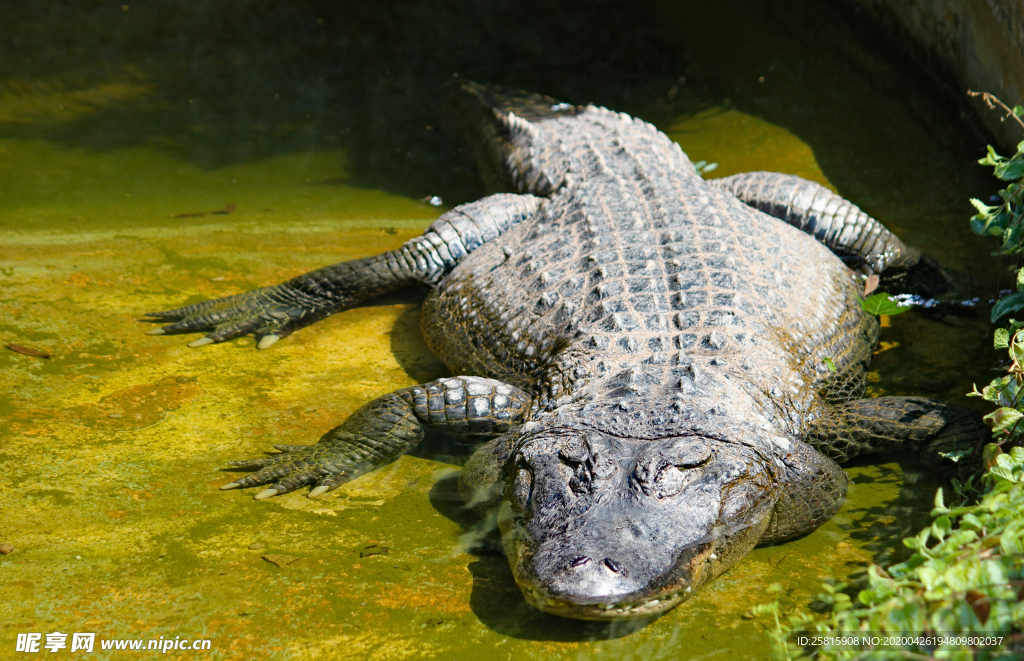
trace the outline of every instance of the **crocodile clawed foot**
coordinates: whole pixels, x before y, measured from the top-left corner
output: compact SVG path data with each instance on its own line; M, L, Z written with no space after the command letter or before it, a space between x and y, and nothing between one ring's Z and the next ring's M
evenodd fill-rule
M287 493L306 485L315 485L308 497L315 498L340 486L354 477L353 472L342 467L343 461L331 460L328 449L321 445L279 445L274 446L279 452L263 458L228 462L227 470L254 470L257 471L221 486L221 491L265 485L267 488L255 495L255 499L260 500Z
M171 310L147 313L141 321L154 322L175 322L146 332L151 335L169 335L191 333L207 333L205 337L190 342L188 346L199 347L222 342L246 335L255 335L258 349L267 349L294 331L316 321L330 313L330 301L313 299L298 294L285 283L223 298L210 300Z

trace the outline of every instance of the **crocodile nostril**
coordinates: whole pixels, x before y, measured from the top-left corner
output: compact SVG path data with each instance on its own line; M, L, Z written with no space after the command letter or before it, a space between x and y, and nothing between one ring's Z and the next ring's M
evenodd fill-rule
M604 558L603 564L614 573L622 573L623 569L622 565L618 562L610 558Z
M577 556L570 561L569 566L573 568L582 566L590 562L591 558L584 556Z

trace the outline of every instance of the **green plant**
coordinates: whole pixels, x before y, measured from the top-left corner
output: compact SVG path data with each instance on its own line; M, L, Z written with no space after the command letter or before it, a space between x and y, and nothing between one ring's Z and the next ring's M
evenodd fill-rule
M875 315L886 315L890 316L900 314L909 310L911 306L905 303L901 303L887 292L880 292L859 301L861 309L869 313Z
M778 600L753 608L755 614L771 613L776 620L770 634L774 659L871 660L922 659L978 660L1019 659L1024 640L1014 652L1011 641L1024 624L1024 448L1014 447L1008 455L992 443L986 447L985 491L977 503L947 507L942 488L936 493L932 525L902 542L915 551L910 559L887 569L869 566L866 586L852 599L845 584L825 584L818 598L831 612L821 620L800 612L780 619ZM918 640L886 645L887 637L902 638L920 635ZM970 637L993 644L987 645L958 644ZM801 637L821 645L802 644ZM878 645L863 641L877 637Z
M990 145L987 156L978 162L994 168L995 175L1001 180L1011 182L997 193L1000 205L989 206L976 199L970 200L978 212L971 220L972 229L979 234L997 236L1001 238L1001 247L994 255L1017 258L1014 276L1016 290L998 299L992 309L991 316L993 323L1024 308L1024 270L1021 266L1021 259L1024 252L1024 155L1024 142L1020 142L1016 155L1010 158L1001 157ZM995 442L1003 447L1019 445L1024 434L1020 424L1024 415L1024 323L1011 318L1006 326L995 330L993 344L995 349L1007 349L1010 361L1006 375L995 379L979 392L976 387L970 395L980 397L996 405L997 409L984 419L992 428ZM1024 108L1018 106L1012 111L1016 116L1024 115Z
M915 552L907 561L885 569L873 565L868 568L866 586L853 597L845 584L825 584L817 598L830 612L823 618L798 612L780 619L779 600L753 608L754 614L772 614L775 626L769 630L773 659L879 660L912 659L988 660L1024 658L1024 563L1024 427L1024 322L1010 319L994 332L994 348L1008 350L1008 372L972 394L998 406L984 418L992 429L993 441L981 453L986 472L978 485L973 477L951 483L956 505L947 506L942 488L936 493L932 525L902 542ZM995 176L1009 184L996 194L999 204L988 205L976 199L970 200L978 212L970 221L974 233L999 237L1002 245L993 255L1016 260L1014 290L996 300L991 313L993 324L1024 308L1024 145L1021 141L1014 156L1002 157L991 146L981 164L993 167ZM883 306L897 305L888 295L879 294L861 302L863 309L876 314L894 314ZM991 108L1000 106L1024 128L1024 106L1011 109L990 94L975 94ZM974 646L932 634L953 634L998 639L998 645ZM877 645L875 637L864 638L871 631L884 643L886 634L919 634L925 637L896 645ZM947 457L957 462L969 453L950 453Z
M991 315L993 323L1012 313L1024 308L1024 271L1020 267L1021 256L1024 251L1024 142L1020 142L1015 156L1009 158L1001 156L989 145L987 156L978 162L993 167L995 175L1001 180L1011 182L996 194L1001 203L991 206L976 199L970 200L978 212L971 220L972 230L978 234L995 236L1001 238L1001 245L996 255L1013 257L1017 259L1015 283L1016 291L1000 298L993 307Z

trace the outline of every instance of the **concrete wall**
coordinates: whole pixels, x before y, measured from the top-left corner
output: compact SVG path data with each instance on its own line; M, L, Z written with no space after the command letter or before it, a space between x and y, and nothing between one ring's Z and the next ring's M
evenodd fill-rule
M1024 103L1024 0L849 0L859 11L874 18L908 47L908 51L953 87L955 93L966 95L966 89L991 92L1010 106ZM994 135L1005 151L1014 147L1024 138L1024 130L1014 120L1000 121L1005 113L986 109L978 98L969 102L975 107L983 123Z

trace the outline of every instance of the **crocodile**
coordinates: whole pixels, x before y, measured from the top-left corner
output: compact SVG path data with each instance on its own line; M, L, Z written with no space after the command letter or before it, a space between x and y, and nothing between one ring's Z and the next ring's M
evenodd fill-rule
M230 464L229 470L252 471L220 488L261 486L260 500L310 486L315 498L411 450L431 429L479 443L462 470L458 487L469 507L496 520L515 579L528 603L550 614L595 621L658 615L682 603L760 544L772 544L808 533L833 516L844 502L848 480L838 463L869 452L912 450L929 462L945 451L973 445L984 431L978 415L963 407L916 397L865 397L867 367L879 334L879 322L858 305L866 272L909 282L935 265L849 201L816 183L785 174L756 172L706 181L675 142L643 120L593 105L571 105L545 96L464 82L453 96L452 107L491 195L443 213L422 235L382 254L328 266L274 286L147 316L167 325L150 334L206 332L193 348L253 333L261 350L316 320L402 287L428 285L420 323L426 343L456 376L397 390L368 403L313 445L275 445L276 454Z

